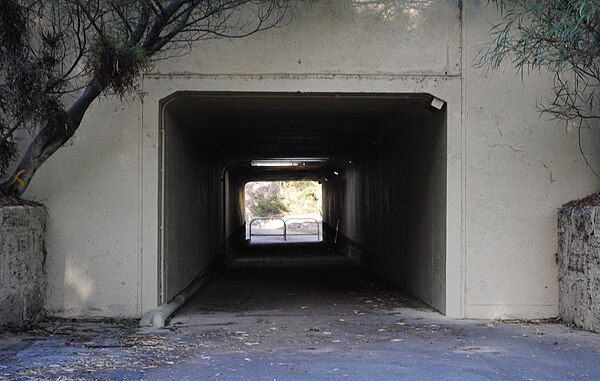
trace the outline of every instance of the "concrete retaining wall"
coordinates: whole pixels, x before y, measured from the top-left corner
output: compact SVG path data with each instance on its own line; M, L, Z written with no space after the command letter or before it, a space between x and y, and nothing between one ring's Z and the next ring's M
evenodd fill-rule
M558 251L559 273L559 303L560 315L565 323L574 325L591 331L600 332L600 207L584 207L580 208L564 207L558 213Z
M556 251L556 207L600 189L600 179L593 176L579 151L579 130L540 116L535 106L551 92L552 81L543 73L533 72L523 80L510 69L488 72L473 66L478 48L489 41L489 26L498 23L499 12L486 1L363 1L329 0L313 2L287 25L242 39L203 41L187 56L162 61L143 78L144 101L101 98L91 106L71 144L62 148L40 168L30 186L26 197L44 201L50 215L47 237L49 288L47 306L60 316L140 317L160 302L159 209L161 174L161 102L177 92L277 92L362 94L431 94L447 102L446 219L446 312L449 316L476 318L538 318L558 316L558 271L553 255ZM581 130L582 147L596 169L600 168L600 141L594 131L584 126Z
M45 253L44 243L45 221L46 212L42 206L6 206L0 208L0 326L24 326L36 318L44 302L46 283L46 276L44 271Z

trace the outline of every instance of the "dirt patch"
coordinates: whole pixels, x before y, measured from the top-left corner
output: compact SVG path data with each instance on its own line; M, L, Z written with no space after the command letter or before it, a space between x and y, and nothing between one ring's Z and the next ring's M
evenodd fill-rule
M151 332L141 332L137 326L137 320L123 319L89 319L84 320L62 319L48 319L38 324L28 331L0 331L0 380L15 380L67 381L74 380L138 380L144 378L144 373L155 368L167 368L190 357L203 348L195 336L185 337L174 336L169 331Z
M580 199L571 201L563 205L563 207L581 207L600 206L600 192L598 192L585 197Z
M533 319L497 319L496 322L503 324L527 324L531 325L552 324L562 324L561 317L553 317L555 318Z

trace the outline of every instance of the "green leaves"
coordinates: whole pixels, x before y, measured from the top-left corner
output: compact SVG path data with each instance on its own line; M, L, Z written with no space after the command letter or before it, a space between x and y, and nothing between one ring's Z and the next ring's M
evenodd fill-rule
M270 195L266 195L262 193L256 193L253 204L249 207L253 215L263 217L267 217L280 216L289 210L285 205L279 194Z
M28 29L26 11L19 3L13 0L4 0L0 2L0 54L15 53L22 51L25 42L27 37Z
M494 1L501 14L501 21L490 30L491 42L479 50L474 62L474 66L497 70L504 62L510 62L515 69L523 75L531 70L547 70L555 75L554 86L555 97L548 100L542 105L542 111L547 112L560 119L589 118L599 118L600 101L597 96L597 91L600 86L600 1L596 0L499 0Z
M121 98L125 97L129 93L137 91L137 79L149 65L149 58L142 47L136 44L134 45L130 44L126 38L117 34L112 34L101 37L99 35L90 45L89 53L87 58L86 67L88 72L101 83L102 86L108 89Z
M301 214L320 213L321 209L321 186L315 181L274 181L272 182L251 182L246 185L246 205L253 216L268 217L278 217L287 214Z

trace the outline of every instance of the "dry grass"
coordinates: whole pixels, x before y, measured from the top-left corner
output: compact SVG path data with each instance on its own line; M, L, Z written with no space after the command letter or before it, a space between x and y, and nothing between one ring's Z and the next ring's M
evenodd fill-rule
M574 200L564 204L564 207L584 207L599 206L600 204L600 192L598 192L577 200Z
M32 201L26 200L20 198L7 196L0 196L0 207L13 206L43 206L40 204Z

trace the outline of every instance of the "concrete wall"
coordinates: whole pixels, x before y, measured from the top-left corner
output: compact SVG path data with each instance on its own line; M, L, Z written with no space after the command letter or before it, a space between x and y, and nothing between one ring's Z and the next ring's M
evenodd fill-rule
M37 174L26 196L45 202L49 213L47 238L49 287L47 307L61 315L114 316L138 316L157 305L159 264L159 162L161 101L177 91L244 91L414 93L431 93L447 102L446 273L446 312L452 316L483 317L545 317L558 315L558 290L556 254L556 208L566 201L596 191L600 182L591 175L577 149L577 132L540 117L534 107L551 86L546 76L534 72L523 81L511 70L489 73L472 68L475 51L484 41L491 22L498 18L494 7L485 2L384 0L372 2L337 0L323 0L300 12L288 26L236 41L215 40L202 43L188 56L163 62L143 80L144 103L131 99L128 103L101 99L92 107L72 143L52 157ZM599 153L597 141L587 138L585 150ZM598 165L597 155L591 157L593 164Z
M217 266L221 263L239 247L243 228L243 185L216 159L205 153L206 147L202 140L195 137L193 129L203 129L202 121L192 126L184 126L173 113L166 109L163 128L162 165L164 175L162 193L162 246L160 258L162 263L161 276L161 303L168 302L211 266Z
M472 67L475 57L476 48L486 41L486 30L497 15L494 7L465 2L463 30L464 60L463 85L464 103L464 207L466 315L476 317L539 317L558 316L558 269L555 261L556 245L556 209L566 202L598 190L600 183L586 166L577 146L577 131L538 113L536 107L544 97L552 96L550 78L539 73L531 73L523 80L509 67L497 72L486 73ZM596 169L600 169L598 137L583 132L584 148Z
M32 323L37 317L43 305L46 286L46 274L44 270L46 256L44 241L46 210L40 206L0 206L0 326L13 326L20 327Z
M582 328L600 333L600 207L564 207L559 211L558 222L558 263L559 267L560 315L563 321L568 324L572 324Z
M327 227L327 241L344 253L371 267L382 275L441 311L446 312L446 119L445 110L428 112L424 110L408 123L401 121L409 114L418 113L417 109L397 111L403 119L386 122L394 127L391 133L374 142L370 152L358 154L346 168L339 170L340 176L329 176L329 181L323 183L324 223Z
M164 214L162 260L163 261L161 302L168 302L192 282L196 276L210 265L218 254L218 249L222 242L223 217L222 212L223 195L221 181L221 168L218 162L202 156L202 149L195 144L190 132L179 125L175 116L166 111L166 123L164 127L164 141L163 145L164 169L163 208Z
M55 154L37 174L25 196L44 203L48 211L46 241L47 256L46 267L48 282L46 306L50 312L60 316L141 316L141 299L146 296L148 305L156 305L158 292L155 286L148 295L140 285L144 281L143 265L152 263L154 273L148 281L156 284L158 264L156 254L142 255L142 234L147 225L143 223L143 208L141 179L143 175L141 131L135 127L142 121L140 105L135 102L123 104L101 98L87 114L80 132L69 143ZM155 229L152 238L144 237L156 245L159 237ZM158 180L154 187L156 215ZM158 152L158 139L149 144ZM159 158L155 153L155 168ZM153 130L158 131L158 123Z

